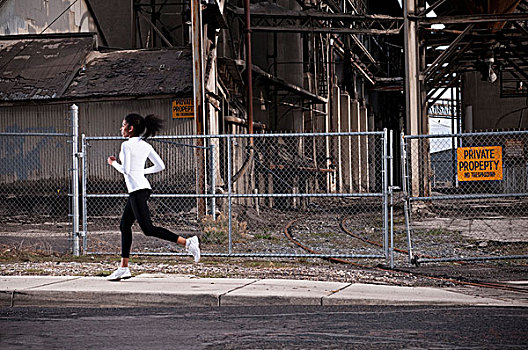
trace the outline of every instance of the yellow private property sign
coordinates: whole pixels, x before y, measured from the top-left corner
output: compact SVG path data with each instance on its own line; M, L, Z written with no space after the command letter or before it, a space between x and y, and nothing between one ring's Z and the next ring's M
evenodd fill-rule
M180 98L175 100L172 103L172 119L187 118L193 118L194 116L193 98Z
M503 176L502 165L502 146L488 146L486 147L463 147L457 149L457 172L459 181L473 181L496 180L502 180Z

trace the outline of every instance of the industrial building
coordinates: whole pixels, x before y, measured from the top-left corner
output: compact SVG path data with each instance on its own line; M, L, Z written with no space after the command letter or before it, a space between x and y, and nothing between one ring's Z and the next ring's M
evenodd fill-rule
M387 129L412 135L428 134L433 124L450 133L495 130L525 129L528 122L526 117L528 77L527 42L528 1L425 0L348 0L340 2L329 0L233 1L215 0L203 2L159 0L72 0L57 2L34 0L0 0L0 130L34 130L36 120L39 126L67 131L65 119L68 107L74 102L80 109L80 130L87 135L115 135L120 118L129 111L161 114L167 121L166 134L239 134L289 132L360 132ZM369 172L376 172L366 137L345 145L349 152L338 162L335 154L318 144L305 154L318 153L315 168L329 169L337 164L350 171L338 179L337 190L370 191ZM176 111L193 108L193 118ZM426 168L422 177L430 177Z

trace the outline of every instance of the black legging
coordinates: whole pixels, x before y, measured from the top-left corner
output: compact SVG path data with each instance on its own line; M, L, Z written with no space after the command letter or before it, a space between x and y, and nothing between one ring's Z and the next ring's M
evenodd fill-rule
M145 235L151 236L177 243L178 238L179 236L166 229L161 227L153 226L150 211L147 202L151 193L151 189L142 189L130 193L121 220L120 226L122 241L122 258L129 258L132 242L132 226L136 219L138 223Z

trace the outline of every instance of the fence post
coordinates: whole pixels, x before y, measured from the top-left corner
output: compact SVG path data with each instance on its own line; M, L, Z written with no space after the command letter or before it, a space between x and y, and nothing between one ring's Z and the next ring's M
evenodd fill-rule
M394 268L394 219L393 210L394 212L393 205L394 207L393 198L393 193L395 188L393 182L393 161L394 157L393 140L393 130L390 130L389 139L389 148L390 154L389 167L390 171L389 182L390 206L390 269Z
M388 132L386 128L384 128L383 145L383 191L383 200L384 222L383 226L384 236L384 242L383 247L385 254L386 259L389 259L388 234L388 144Z
M228 183L228 253L231 254L232 252L232 193L232 182L233 178L232 169L232 144L233 140L232 140L231 136L228 136L227 141L227 159L228 173L227 177Z
M82 171L81 172L81 184L82 188L81 192L82 202L82 226L83 248L83 252L87 252L87 199L86 195L87 191L86 166L86 138L85 134L82 134L81 139L81 152L82 156L81 167Z
M211 185L210 183L211 189L211 193L213 196L211 199L211 213L213 221L216 221L216 196L215 198L216 190L216 179L215 158L215 146L211 141L210 148L210 157Z
M404 203L404 211L406 227L407 239L408 254L409 258L409 263L412 263L413 259L412 247L412 243L410 229L410 211L408 178L408 167L407 150L407 146L405 136L402 131L401 136L400 144L401 148L401 163L402 185L402 191L405 198Z
M73 244L72 251L74 256L80 256L79 233L79 173L78 150L78 138L79 134L78 117L78 106L74 104L70 108L70 116L72 124L72 234L73 238L72 243Z

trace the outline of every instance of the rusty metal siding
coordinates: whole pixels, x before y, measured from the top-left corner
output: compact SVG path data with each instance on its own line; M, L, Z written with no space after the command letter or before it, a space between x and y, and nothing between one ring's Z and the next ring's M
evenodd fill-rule
M88 136L119 136L122 120L127 114L136 113L144 116L148 114L158 114L164 122L164 128L159 135L185 135L194 133L194 119L172 119L172 99L166 98L164 99L154 99L119 101L107 101L79 103L79 118L80 132ZM122 139L109 142L100 143L92 148L93 154L88 159L89 172L91 180L97 182L118 181L122 182L121 175L107 165L106 158L111 155L118 156ZM186 157L178 160L178 152L171 151L167 144L159 144L151 142L162 158L169 165L163 173L152 178L153 182L162 182L178 176L177 172L193 169L192 157Z
M68 178L71 165L71 149L71 144L68 137L46 136L26 136L0 136L0 183L5 184L17 182L55 181ZM0 107L0 132L33 134L38 133L70 133L67 106L51 105L41 108L40 106L28 105L15 107Z
M10 106L4 106L0 107L0 132L17 132L40 133L46 132L51 133L71 133L71 128L68 113L69 105L40 105L26 104L28 105Z
M36 180L69 177L67 169L71 168L71 157L64 156L70 152L71 145L63 136L60 141L56 138L28 136L9 141L3 139L0 161L4 164L5 174L0 175L0 181L4 183L23 180ZM194 119L172 119L172 98L156 99L79 102L79 134L90 136L119 136L122 119L129 113L150 114L158 114L164 121L164 128L160 135L185 135L194 133ZM68 111L72 103L58 104L26 105L0 107L0 132L51 133L71 133ZM193 152L188 149L184 152L176 150L168 144L153 144L169 166L156 181L163 181L182 174L192 174L195 166ZM97 153L89 158L90 175L104 181L116 181L116 176L109 169L106 159L109 155L118 155L122 139L105 143L103 148L97 149ZM18 166L13 156L15 151L19 153ZM34 163L28 165L24 160L32 159ZM22 169L27 167L30 171ZM39 169L34 168L37 164Z
M91 136L120 136L119 129L124 116L130 113L138 113L142 115L157 114L164 120L164 128L160 135L194 135L194 122L193 118L181 119L172 119L172 98L157 98L155 99L147 99L112 101L93 101L76 103L79 107L79 132ZM62 104L32 104L0 107L0 132L42 132L71 133L68 111L72 103Z
M146 99L134 100L112 101L98 101L82 102L78 103L79 109L79 121L80 133L84 133L88 136L119 136L121 123L126 114L137 113L144 116L148 114L157 114L164 120L164 128L160 134L163 135L190 135L194 134L194 123L192 118L186 119L172 119L172 103L173 99L168 98L162 99Z

